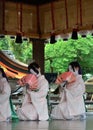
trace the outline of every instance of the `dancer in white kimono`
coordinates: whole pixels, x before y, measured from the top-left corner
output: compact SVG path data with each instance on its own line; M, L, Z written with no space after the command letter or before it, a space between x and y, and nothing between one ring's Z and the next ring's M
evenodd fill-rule
M11 111L9 97L10 99L11 89L9 83L8 83L6 75L3 69L1 67L0 69L0 122L3 121L9 121L11 118Z
M45 79L44 75L41 75L40 71L40 67L36 62L32 62L28 67L28 69L30 73L35 75L37 78L37 87L36 91L35 89L33 90L27 89L26 95L25 95L23 103L21 108L18 109L17 112L18 115L20 120L48 120L49 116L48 115L48 110L47 101L46 97L48 93L49 87L48 81ZM31 86L28 88L33 88L35 87L31 87Z
M69 71L67 73L65 71L65 74L68 74L66 75L59 75L56 81L56 83L60 85L61 87L61 91L60 93L61 99L58 105L54 107L53 111L52 109L51 117L54 119L61 119L66 120L66 119L70 120L69 119L73 120L80 119L86 119L85 110L85 106L84 102L83 95L85 91L85 87L83 79L82 80L81 68L78 62L74 61L76 62L71 62L69 65ZM64 80L66 81L66 85L64 85ZM67 75L69 76L67 77L66 77ZM65 77L65 80L64 78Z

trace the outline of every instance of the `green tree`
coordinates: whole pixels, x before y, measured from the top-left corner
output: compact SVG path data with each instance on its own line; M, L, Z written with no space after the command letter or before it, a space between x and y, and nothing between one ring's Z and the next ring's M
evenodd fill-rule
M83 74L88 73L93 73L93 60L92 56L93 52L93 38L89 35L85 38L79 37L79 39L78 40L74 40L70 39L67 41L60 40L56 42L58 43L52 44L46 44L45 51L45 67L46 65L45 69L47 69L44 71L49 72L58 72L58 73L66 71L69 63L70 62L74 60L77 60L80 64L81 65L83 70Z
M6 38L0 39L0 50L11 50L15 56L16 59L24 63L28 64L30 60L31 62L32 59L32 44L28 41L23 41L23 43L22 44L18 43L15 43L15 39L12 39L8 36L4 37Z
M32 58L32 44L28 42L24 41L23 42L22 44L14 43L14 41L9 42L11 43L11 50L15 56L15 58L24 63L27 63L28 65L29 60L33 59Z
M10 47L9 46L8 42L6 38L1 38L0 41L0 50L6 50Z

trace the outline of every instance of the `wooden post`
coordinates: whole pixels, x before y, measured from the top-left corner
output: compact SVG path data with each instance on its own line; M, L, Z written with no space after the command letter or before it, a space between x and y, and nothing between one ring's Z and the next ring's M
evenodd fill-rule
M42 39L36 39L32 38L31 40L33 45L33 60L34 60L39 64L41 69L41 73L44 74L44 41L46 40Z

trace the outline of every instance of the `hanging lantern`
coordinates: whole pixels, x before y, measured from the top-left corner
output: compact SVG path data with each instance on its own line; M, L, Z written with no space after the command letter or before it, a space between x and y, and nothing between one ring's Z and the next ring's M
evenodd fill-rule
M16 43L22 43L22 32L21 34L22 30L22 4L17 3L16 5L17 15L17 20L18 30L16 34L15 44ZM19 7L19 5L20 5L20 6Z
M79 16L78 18L79 14L79 1L77 0L76 10L77 8L76 14L77 12L76 17L76 21L77 21L75 26L72 32L72 34L71 38L75 40L79 39L78 38L78 31L77 33L78 29L79 21L78 20Z
M51 14L52 26L52 31L53 31L50 38L50 43L53 44L57 42L55 39L55 35L54 31L55 29L55 25L54 12L54 5L52 1L51 4Z
M78 35L76 27L74 30L73 28L71 39L77 40L78 39Z
M17 33L16 36L15 42L18 43L22 43L22 37L21 33Z
M53 44L57 42L55 38L55 34L53 34L55 33L51 34L50 41L51 44Z

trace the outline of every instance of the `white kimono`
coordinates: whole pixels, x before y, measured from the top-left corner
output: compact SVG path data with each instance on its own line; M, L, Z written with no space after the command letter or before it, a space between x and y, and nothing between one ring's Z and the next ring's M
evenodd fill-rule
M76 81L72 83L69 83L64 89L63 87L63 91L61 93L61 99L59 104L52 110L51 117L54 119L79 119L83 117L84 119L85 117L85 106L84 102L83 95L85 91L85 87L84 82L81 75L77 75L76 77Z
M6 121L10 119L11 115L11 111L9 98L11 93L10 85L9 84L6 79L7 78L4 78L0 79L0 86L2 89L2 91L0 91L0 123L2 121Z
M20 120L48 120L49 116L48 115L48 109L46 96L47 96L49 88L49 86L48 82L42 74L37 80L38 80L38 86L39 90L37 91L35 91L27 90L27 92L24 98L24 100L21 108L18 109L17 112L18 115Z

